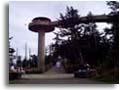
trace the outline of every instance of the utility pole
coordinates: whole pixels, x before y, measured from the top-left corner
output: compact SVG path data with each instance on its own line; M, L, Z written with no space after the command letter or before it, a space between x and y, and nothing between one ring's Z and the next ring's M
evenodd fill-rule
M18 59L18 47L16 50L16 59Z
M29 60L31 56L31 49L29 47Z
M25 58L27 61L27 43L25 43Z

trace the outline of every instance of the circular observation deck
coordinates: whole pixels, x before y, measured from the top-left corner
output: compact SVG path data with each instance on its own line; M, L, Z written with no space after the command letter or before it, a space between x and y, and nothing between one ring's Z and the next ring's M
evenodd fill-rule
M50 32L54 30L54 26L51 24L51 20L49 18L43 17L36 17L38 18L34 18L30 24L29 23L29 27L28 25L29 30L36 32L44 31L45 32Z

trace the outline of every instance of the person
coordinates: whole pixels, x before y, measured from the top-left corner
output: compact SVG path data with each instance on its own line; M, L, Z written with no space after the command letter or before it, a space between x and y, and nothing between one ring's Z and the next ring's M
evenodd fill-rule
M24 71L23 67L18 67L17 70L18 74L19 73L25 74L25 69Z
M59 70L61 66L61 62L59 61L56 62L56 66Z
M10 68L10 71L13 72L17 72L14 65L13 64Z
M86 64L86 68L89 72L90 68L90 65L88 64Z

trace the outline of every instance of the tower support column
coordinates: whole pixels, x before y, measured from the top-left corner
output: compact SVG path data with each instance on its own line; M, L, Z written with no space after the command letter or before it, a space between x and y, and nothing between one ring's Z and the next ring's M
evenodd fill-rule
M43 31L39 31L38 34L38 69L40 72L44 72L45 70L45 32Z

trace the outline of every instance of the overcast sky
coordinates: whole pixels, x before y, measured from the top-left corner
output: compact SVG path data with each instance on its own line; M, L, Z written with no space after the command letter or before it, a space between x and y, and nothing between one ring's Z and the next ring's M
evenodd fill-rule
M66 10L66 6L74 6L72 7L78 10L80 15L82 16L86 15L91 11L94 15L107 14L111 11L110 10L106 4L106 2L102 1L67 1L33 1L24 1L18 2L12 1L10 2L9 3L9 36L13 36L13 38L11 42L11 46L15 48L16 50L18 47L18 54L24 56L25 48L25 44L26 42L29 49L30 47L32 55L33 54L37 54L38 36L38 34L34 32L29 31L28 28L28 23L31 22L32 19L36 17L47 17L51 19L53 21L58 19L60 13L64 13ZM52 33L47 33L45 37L45 46L51 45L49 44L53 42L52 38L53 39L55 37L53 33L51 32ZM107 25L102 23L101 25L100 23L98 28L102 29L106 27ZM60 30L56 28L55 31Z

